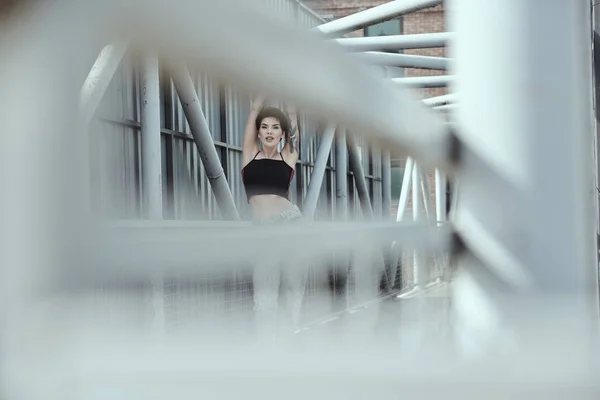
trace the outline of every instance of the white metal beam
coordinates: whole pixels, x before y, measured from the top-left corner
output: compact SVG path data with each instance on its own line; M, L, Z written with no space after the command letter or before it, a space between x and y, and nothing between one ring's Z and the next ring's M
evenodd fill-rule
M434 97L428 98L422 100L423 103L429 106L439 106L452 102L457 101L458 96L454 93L450 93L452 94L448 94Z
M402 54L397 54L373 51L368 51L363 53L350 53L351 56L370 64L389 66L417 68L439 70L446 70L451 60L447 58Z
M114 274L122 276L142 277L167 269L171 272L186 273L206 273L217 272L225 267L234 265L239 269L253 269L253 263L264 261L264 250L262 244L275 238L280 239L270 255L275 259L285 260L291 257L327 257L334 253L350 253L358 248L380 249L395 241L407 250L417 248L424 252L442 253L449 250L450 243L449 228L439 229L429 224L419 225L411 223L338 222L300 223L291 226L259 227L243 222L171 222L159 224L132 222L106 225L102 228L94 227L82 234L77 245L81 250L81 269L72 273L82 273L81 277ZM223 251L224 242L235 251Z
M598 318L587 302L593 300L596 304L596 272L591 186L591 153L590 54L589 3L552 0L544 3L544 18L539 18L540 9L535 2L516 0L453 0L448 11L451 27L456 36L450 50L456 82L451 89L460 94L460 105L456 113L457 134L465 145L459 173L460 198L454 211L454 224L468 250L461 258L462 273L456 282L455 302L465 345L477 352L503 349L510 337L505 330L514 328L525 345L549 330L559 337L564 334L562 318L569 318L582 343L588 343L590 322ZM503 289L483 274L485 266L512 278L512 284L519 287L521 295L503 296ZM562 304L553 314L541 315L541 304L559 298ZM515 305L522 310L527 309L534 322L517 319L514 314ZM488 80L490 76L501 75L501 80ZM529 32L523 38L518 32Z
M452 83L454 76L440 75L438 76L422 76L414 77L392 78L393 82L407 88L434 88L445 87Z
M90 71L81 89L79 104L79 110L81 117L83 127L88 127L98 108L105 93L127 50L127 44L123 43L116 43L105 46L100 53L96 61Z
M313 219L315 214L320 193L325 173L335 134L336 124L330 122L326 127L324 132L321 138L314 165L304 203L303 212L303 216L309 219Z
M197 94L193 81L187 68L179 65L175 65L170 68L172 80L182 105L183 110L191 130L194 141L201 160L204 166L206 175L208 179L222 214L226 219L239 220L240 218L231 190L229 186L220 160Z
M429 33L417 34L395 35L383 36L361 37L332 39L343 47L345 51L359 52L368 51L396 50L407 49L432 48L445 47L453 35L448 32L442 32L440 33Z

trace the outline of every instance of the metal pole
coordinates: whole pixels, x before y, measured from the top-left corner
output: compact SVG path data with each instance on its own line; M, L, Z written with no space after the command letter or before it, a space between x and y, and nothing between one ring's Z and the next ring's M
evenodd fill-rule
M307 219L313 219L315 214L319 196L329 157L335 134L336 124L331 122L329 122L324 132L320 138L320 142L315 161L304 203L303 214Z
M445 105L435 106L432 108L435 110L443 111L445 112L449 112L456 109L457 108L457 104L443 104Z
M84 128L88 127L95 114L102 99L127 50L127 45L124 43L116 43L104 47L101 51L97 59L91 69L81 89L79 102L82 124Z
M347 154L348 156L346 141L346 133L345 129L338 129L336 139L335 149L336 153L335 159L336 165L336 212L338 219L345 220L348 218L348 190L347 186L348 170L348 161Z
M442 0L396 0L374 7L368 9L318 26L317 29L328 35L342 35L364 27L395 18L405 14L429 7L435 6L442 3Z
M356 187L360 201L362 211L365 219L373 219L373 212L364 173L359 150L356 140L352 134L347 133L346 137L350 170L353 172Z
M332 39L342 46L344 50L353 52L366 51L398 50L405 49L430 48L445 47L452 37L452 34L448 32L442 32L438 33L431 33L383 36L364 37Z
M159 62L157 57L150 55L143 55L142 60L140 79L141 83L141 127L142 149L142 173L144 212L147 219L163 219L161 149L161 130L160 109Z
M440 106L450 102L454 102L458 100L458 96L454 93L450 94L449 94L423 99L422 101L425 105L432 106Z
M389 220L391 215L391 160L390 151L384 149L382 152L382 205L383 210L382 213L382 218L385 220Z
M446 70L451 59L440 57L422 56L416 55L387 53L374 51L372 52L356 53L351 55L360 60L371 64L378 65L415 68L438 70Z
M454 79L454 77L442 75L440 76L411 77L399 78L392 78L392 81L397 84L401 85L407 88L432 88L445 87L449 85Z
M596 172L595 176L596 196L597 222L597 260L600 270L600 162L599 158L600 152L600 106L599 108L600 100L600 35L598 32L600 29L600 8L596 2L593 2L593 50L594 80L595 102L594 102L596 122L595 137L595 154Z
M431 198L431 187L430 187L427 173L420 167L421 181L421 188L426 215L428 220L434 220L435 216L434 215L434 209L433 204Z
M413 220L415 223L421 221L421 208L420 189L421 185L420 178L420 168L418 163L414 162L412 172L412 210ZM423 283L420 258L420 253L418 250L414 250L413 255L413 278L415 287L419 287Z
M141 105L142 177L143 205L144 216L151 220L159 220L163 219L162 198L162 166L160 104L159 62L157 56L149 54L142 54L140 79L141 85ZM161 332L165 328L164 285L164 279L161 273L152 274L152 298L154 314L153 323L156 332Z
M461 274L454 282L456 311L465 345L476 351L491 349L503 351L501 344L507 337L499 334L509 328L516 330L529 351L542 334L549 332L563 336L559 341L580 344L585 344L590 324L596 325L597 314L591 311L589 300L595 297L597 265L594 261L594 234L590 191L591 181L591 150L590 57L589 3L556 0L544 2L543 19L537 2L517 0L453 0L449 10L451 30L457 34L451 50L456 81L454 91L460 94L460 106L456 111L458 134L465 145L458 177L460 184L460 198L454 211L454 224L467 250L460 258ZM500 295L508 291L505 281L512 287L519 285L523 295L511 295L510 301ZM501 21L502 29L489 29L489 21ZM500 74L504 79L491 82L486 76ZM564 330L563 317L571 321L569 329ZM519 37L519 32L529 32L527 37ZM531 318L542 319L534 323Z
M220 209L225 218L233 220L240 220L237 208L214 144L208 124L202 110L199 99L189 72L186 67L175 65L170 67L172 79L183 108L185 115L190 127L194 140L212 189Z
M91 207L92 190L91 186L90 167L91 167L89 154L90 148L88 130L91 122L114 75L127 51L127 45L121 42L114 44L108 45L103 48L91 69L85 81L80 90L79 103L79 115L77 130L82 133L77 139L77 153L81 167L80 171L82 203L86 205L86 209Z
M414 163L413 159L409 156L406 161L405 166L403 173L403 178L401 190L399 200L397 213L396 220L398 222L402 221L407 208L409 196L411 188L412 182L412 174Z
M446 175L438 169L436 167L435 172L435 188L436 210L436 219L438 223L446 220L446 215L447 193L446 191L447 181Z
M335 137L335 147L336 201L336 219L340 221L348 221L348 155L346 141L346 131L343 127L338 127ZM343 292L342 300L347 307L348 296L348 287L350 270L351 266L350 253L346 252L339 252L335 254L336 260L333 271L335 286L343 287L342 294ZM334 299L338 299L337 295Z

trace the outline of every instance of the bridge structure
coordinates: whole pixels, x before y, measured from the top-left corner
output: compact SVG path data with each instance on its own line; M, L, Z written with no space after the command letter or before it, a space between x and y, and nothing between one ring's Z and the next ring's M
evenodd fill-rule
M448 32L365 38L344 37L353 31L443 2L434 0L397 0L327 23L296 0L256 1L61 1L18 8L5 23L2 51L0 115L7 131L1 138L2 220L2 384L4 398L159 398L196 395L223 398L244 396L352 398L404 394L426 397L478 395L492 397L597 398L598 248L598 175L595 100L596 8L591 2L445 0ZM252 227L240 177L242 132L252 92L261 90L277 105L292 100L301 110L301 150L290 198L303 208L306 222L293 227ZM287 343L256 343L248 338L252 314L251 268L264 258L264 243L274 243L271 256L302 261L311 267L303 307L303 325ZM391 79L381 75L381 66L445 69L447 76ZM392 158L406 160L396 217L391 216ZM388 51L446 46L448 58L411 56ZM414 88L448 86L448 95L422 99ZM453 182L450 214L446 213L446 182Z

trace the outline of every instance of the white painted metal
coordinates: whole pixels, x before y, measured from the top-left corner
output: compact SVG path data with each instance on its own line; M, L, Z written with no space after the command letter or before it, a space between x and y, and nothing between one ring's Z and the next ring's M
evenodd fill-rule
M421 176L419 163L415 162L412 169L412 215L414 223L419 223L423 218L421 209L422 205L421 200ZM419 288L424 282L425 275L423 270L425 266L422 261L421 252L416 249L413 253L413 279L415 287Z
M406 212L407 207L411 188L412 184L412 175L414 166L414 162L412 158L408 157L406 161L403 173L403 177L396 218L397 223L404 220L404 215Z
M347 176L348 167L346 135L346 130L342 128L337 131L335 142L336 183L336 211L338 219L342 221L348 219L348 174Z
M440 57L423 56L406 54L398 54L374 51L369 51L361 53L354 53L350 55L369 64L402 67L407 67L438 70L447 70L450 60L446 58Z
M123 58L127 50L127 44L123 43L116 43L105 46L100 53L96 61L90 71L82 87L79 101L80 113L82 121L82 126L87 127L92 119L111 81Z
M453 80L452 76L441 75L439 76L412 77L396 78L390 79L395 83L407 88L432 88L445 87L449 85Z
M417 34L395 35L383 36L361 37L333 39L334 41L343 46L345 51L352 51L356 52L363 51L398 50L404 49L431 48L444 47L451 38L451 33L443 32L441 33L427 33Z
M437 222L442 222L446 220L447 191L446 192L447 180L446 175L438 169L436 167L435 172L435 196L436 218Z
M454 102L458 100L458 96L454 93L450 94L442 95L439 96L427 98L422 100L423 103L429 106L439 106L443 105L447 103Z
M543 381L543 389L548 389L548 382L569 383L581 391L582 386L589 388L592 363L584 355L595 357L596 352L585 346L590 343L578 328L586 328L597 316L586 302L585 294L595 294L595 272L591 201L587 192L591 168L590 155L589 53L588 4L553 0L544 3L544 18L539 18L539 4L519 0L455 0L450 11L456 36L454 51L457 81L453 89L462 96L457 115L457 133L463 144L458 173L461 193L454 216L457 229L467 246L467 252L459 255L463 270L455 283L458 324L464 349L476 354L487 349L486 355L512 350L512 343L523 345L515 355L526 355L531 362L525 367L510 360L522 382ZM434 154L429 160L445 162L446 131L434 124L422 129L431 114L425 111L407 96L400 101L392 94L402 90L384 88L381 83L354 69L345 69L342 60L335 55L318 60L322 74L306 55L325 55L313 41L301 42L299 37L282 29L283 35L274 38L272 26L266 21L245 16L254 25L244 24L238 13L248 9L231 7L234 2L224 1L217 5L182 3L176 8L171 1L134 1L119 10L123 18L144 36L150 33L149 27L164 34L163 42L178 43L174 38L196 40L195 54L205 55L212 65L221 67L223 75L242 80L255 77L257 86L281 85L285 93L290 94L297 88L300 98L357 125L376 124L372 131L358 130L407 148L424 157L433 149ZM89 253L78 249L87 258L77 265L99 269L106 265L122 272L148 273L148 269L161 270L172 262L186 265L191 270L202 262L240 262L261 257L260 241L298 237L316 256L320 252L367 244L375 246L391 239L399 241L441 239L438 231L398 229L397 223L388 230L338 224L331 229L298 226L267 231L252 227L243 232L238 228L219 233L217 227L198 236L191 236L189 230L148 238L149 232L129 232L124 235L138 244L138 249L111 231L109 236L93 243L93 234L83 244L94 243ZM53 211L39 203L37 183L48 184L27 164L20 163L7 152L6 159L15 162L2 170L8 171L17 164L24 168L3 177L9 198L4 200L11 210L22 210L12 215L9 211L4 221L4 258L3 277L10 278L13 265L25 268L16 272L16 286L6 278L4 285L15 298L4 307L2 317L15 316L15 310L30 313L24 306L45 292L32 290L40 277L30 272L46 263L51 268L55 249L48 249L47 227L40 226ZM57 117L47 96L28 96L43 87L58 95L69 80L52 81L63 65L50 56L39 59L49 64L41 74L36 56L40 52L80 37L77 29L62 31L56 25L48 24L57 30L53 37L65 40L42 41L46 46L32 46L22 53L20 60L29 67L22 75L16 73L13 63L2 68L3 90L20 88L17 104L25 106L37 105L42 117L29 127L34 135L26 135L50 144L54 136L45 142L41 130L49 131L60 137L59 119L66 120L64 109ZM34 379L24 380L24 376L40 378L39 368L46 375L60 370L52 356L82 354L72 348L73 343L63 340L64 352L47 346L30 347L26 344L47 344L47 330L37 341L29 340L40 328L53 327L47 321L38 319L38 323L11 325L3 337L3 344L22 344L11 349L11 356L28 349L27 358L13 358L22 376L9 371L13 386L21 385L21 390L11 393L23 398L49 398L48 393L41 393L43 388L61 386L46 377L42 384ZM120 351L120 363L111 359L100 367L88 361L82 365L89 367L82 375L106 378L118 368L121 383L125 373L140 379L140 358L130 354L145 354L143 367L156 378L155 368L169 369L178 364L172 357L165 362L165 347L153 344L139 348L161 349L160 355ZM283 67L252 66L255 51L276 46L279 39L289 47L292 38L290 60L281 57ZM240 22L247 33L236 46L245 50L232 55L233 37L216 17L228 7L234 23ZM356 385L344 395L355 394L357 388L367 395L380 394L381 385L365 387L365 371L352 364ZM5 142L7 149L18 150L17 154L30 149L26 140L12 138ZM322 386L314 385L317 380L304 377L307 382L296 395L305 398ZM377 361L378 373L401 371L399 363L383 365L380 356ZM335 368L328 364L327 371L339 371L339 367L357 359L356 354L334 353L345 357ZM16 131L23 120L5 111L3 120ZM77 22L76 14L55 12L50 20ZM509 307L500 294L507 286L520 287L522 293L511 293ZM281 251L294 252L306 251L295 244L282 241ZM236 254L223 254L219 245L230 239ZM208 32L224 33L211 41L199 41L210 36L187 34ZM223 390L223 382L231 382L231 377L223 373L213 388ZM210 362L223 362L219 366L240 365L220 355ZM460 374L446 370L435 370L448 381ZM167 10L173 11L178 24L162 21ZM506 326L520 328L515 336L501 334ZM477 364L459 377L464 380L479 371ZM43 147L34 139L36 154L47 154L48 147ZM23 240L42 252L23 252ZM257 359L264 360L256 356L238 360L254 367ZM564 303L553 302L550 315L544 315L550 300L558 298ZM508 365L504 363L486 371L492 375ZM27 32L43 33L42 25L33 25ZM79 372L76 364L68 363L68 372ZM390 111L406 111L406 116L397 118ZM538 340L542 335L549 332L553 340ZM504 77L502 81L489 81L489 75ZM269 374L268 382L272 381L273 369L261 368ZM103 7L117 7L116 2L103 2ZM538 398L549 398L558 391L550 391ZM298 358L294 358L293 372L298 373ZM265 392L260 383L252 388L257 392ZM69 46L69 54L77 54L77 46ZM181 390L181 379L172 379L176 387ZM155 61L147 64L148 72L155 69ZM540 300L524 295L544 294ZM413 183L413 193L419 193L419 184ZM255 40L268 37L263 28L272 36L263 42ZM288 79L294 71L299 72L295 80ZM33 350L46 351L46 359ZM44 175L49 171L36 161ZM517 36L521 32L530 32L530 37ZM244 60L243 68L231 65ZM142 130L149 126L142 116ZM418 180L418 166L411 173ZM11 56L15 50L1 49ZM506 383L494 381L504 390ZM37 397L25 396L35 390ZM33 82L32 86L21 86L24 82ZM215 372L215 364L205 366ZM53 194L44 200L57 200ZM547 368L539 369L541 359ZM126 362L136 360L135 368ZM60 242L58 249L69 247ZM52 312L53 321L61 321ZM427 388L434 387L427 378ZM420 137L413 140L408 133ZM66 332L61 325L57 332ZM156 98L146 94L153 103ZM419 201L413 203L413 213ZM567 342L568 352L562 347ZM149 75L143 81L150 82Z
M461 258L462 271L455 284L455 300L463 348L469 354L481 354L485 351L504 351L510 348L510 336L504 329L516 329L522 345L549 330L562 337L561 341L588 343L590 318L597 319L597 313L591 313L590 302L595 291L591 289L595 267L592 205L589 187L591 180L591 120L589 55L590 51L589 6L583 2L548 1L544 3L542 19L537 3L517 0L500 1L454 0L449 3L450 28L456 35L449 52L454 61L451 71L457 78L452 90L460 95L460 106L456 113L457 133L465 145L458 177L461 191L453 222L473 256L467 254ZM502 296L502 278L514 291L518 287L524 294L509 299ZM526 309L537 322L535 327L515 317L515 306L522 312ZM563 303L552 315L543 313L541 305L558 299ZM566 332L559 321L568 315L573 323L573 330ZM487 79L497 74L503 75L501 81ZM529 32L525 39L518 32Z
M315 214L320 193L329 157L334 139L336 124L334 123L329 123L326 127L324 132L321 138L313 170L311 176L307 193L304 203L303 214L307 219L313 219Z
M142 160L142 178L143 210L145 218L152 220L161 220L163 216L162 167L160 104L159 61L157 56L146 53L142 55L140 81L142 95L141 118ZM160 332L165 328L164 279L161 271L156 271L152 276L152 298L154 316L153 320L155 331Z

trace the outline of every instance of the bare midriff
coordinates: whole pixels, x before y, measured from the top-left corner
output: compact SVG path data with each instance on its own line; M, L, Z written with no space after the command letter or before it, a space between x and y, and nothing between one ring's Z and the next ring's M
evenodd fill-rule
M265 194L263 195L255 195L250 197L249 201L254 218L263 218L277 215L294 206L289 200L277 195Z

